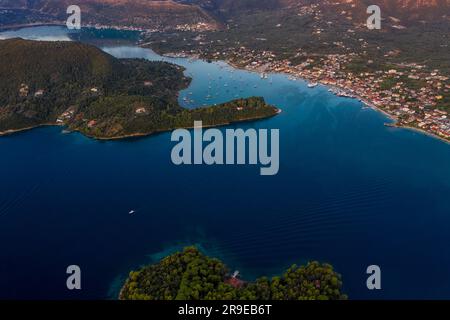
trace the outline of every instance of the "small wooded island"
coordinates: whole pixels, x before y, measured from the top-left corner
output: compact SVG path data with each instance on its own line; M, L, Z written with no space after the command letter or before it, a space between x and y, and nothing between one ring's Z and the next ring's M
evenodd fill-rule
M348 298L341 292L342 286L341 276L333 270L331 265L311 262L304 266L293 265L281 276L276 276L271 279L264 277L252 282L246 282L238 278L236 274L231 275L224 263L217 259L207 257L194 247L186 247L183 252L176 253L165 258L156 264L145 267L138 271L131 271L121 291L119 298L123 300L343 300Z
M163 62L152 62L142 59L118 59L93 46L76 42L47 42L18 39L0 40L0 135L28 129L44 125L62 125L73 131L78 131L90 137L101 139L115 139L133 136L140 136L180 128L191 128L196 120L203 121L204 126L214 126L274 116L279 110L265 103L264 99L256 97L235 100L221 105L188 110L181 107L178 102L178 92L188 86L192 80L184 76L182 67Z

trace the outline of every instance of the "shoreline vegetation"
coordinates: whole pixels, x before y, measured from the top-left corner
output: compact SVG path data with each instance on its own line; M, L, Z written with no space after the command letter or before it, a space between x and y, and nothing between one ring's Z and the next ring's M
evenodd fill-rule
M194 129L194 126L184 126L180 127L176 127L152 131L153 132L141 133L135 133L126 135L110 137L101 137L93 135L90 135L79 130L75 129L72 130L68 129L66 131L67 134L75 132L78 132L88 138L103 141L125 140L126 139L144 137L150 136L155 134L167 132L178 129ZM281 113L283 110L275 108L274 112L270 115L262 117L260 116L246 118L228 122L226 123L222 123L206 125L201 126L203 129L210 128L216 128L231 125L237 123L250 122L260 120L267 119ZM13 135L19 133L24 132L43 127L65 127L65 124L51 123L46 123L19 129L13 129L4 131L0 131L0 137L5 136ZM217 106L213 106L209 108L214 108ZM233 100L232 102L237 101Z
M263 277L251 282L241 279L238 271L231 273L228 267L220 260L206 256L195 247L186 247L183 251L167 256L157 263L143 267L139 270L130 272L128 277L119 294L119 300L251 300L255 301L274 300L345 300L349 298L342 291L342 282L341 275L334 271L333 267L329 264L313 261L303 266L292 265L286 272L279 276L275 276L271 278Z
M8 135L46 125L66 126L68 132L76 131L88 137L100 140L113 140L140 137L181 128L192 128L195 121L202 121L205 127L223 126L238 122L258 120L274 116L281 112L276 107L266 104L263 98L257 97L238 99L212 106L193 109L186 109L180 106L178 100L179 91L188 87L192 80L184 75L184 68L170 63L149 61L142 59L117 59L93 46L76 42L51 42L10 39L0 41L0 57L4 63L0 68L0 118L0 135ZM12 77L7 69L11 66L15 67Z
M128 135L119 136L113 137L102 137L90 136L74 129L74 132L79 132L85 136L92 139L103 141L121 140L125 139L134 138L145 137L178 129L185 129L189 130L194 129L194 126L183 126L179 127L176 127L158 130L152 132L146 133L136 133ZM217 128L231 125L237 123L249 122L267 119L281 113L281 109L276 109L273 114L263 117L259 116L236 120L225 123L221 123L205 125L202 125L202 129L213 128ZM213 106L209 108L214 108L217 106ZM69 134L72 131L68 131ZM231 102L236 101L235 99ZM57 124L54 125L58 126Z

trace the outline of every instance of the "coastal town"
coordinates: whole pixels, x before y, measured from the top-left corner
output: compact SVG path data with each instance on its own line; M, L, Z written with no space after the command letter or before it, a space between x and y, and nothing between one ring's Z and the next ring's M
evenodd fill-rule
M268 73L281 73L288 74L291 80L304 79L310 81L309 87L313 88L319 84L327 85L334 94L345 97L356 98L368 106L382 111L395 121L395 124L386 124L392 126L413 128L438 137L445 140L450 141L450 120L448 108L444 103L450 95L450 84L449 77L436 70L429 71L425 66L417 64L398 64L385 70L368 69L374 61L368 60L364 63L364 71L354 70L349 67L361 61L361 56L355 53L344 54L312 55L299 50L295 58L300 58L303 62L299 64L294 64L288 59L279 59L275 53L268 51L259 52L243 47L207 54L201 50L192 50L176 53L183 56L211 57L215 60L225 60L234 66L244 69L260 73L262 78L267 78Z

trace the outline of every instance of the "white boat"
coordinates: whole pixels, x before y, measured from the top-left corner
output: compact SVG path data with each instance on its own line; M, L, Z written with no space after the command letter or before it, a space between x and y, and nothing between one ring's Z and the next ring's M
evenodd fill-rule
M308 88L314 88L318 86L318 83L316 82L312 83L310 83L308 84Z
M129 215L131 215L135 213L135 210L131 210L129 213Z

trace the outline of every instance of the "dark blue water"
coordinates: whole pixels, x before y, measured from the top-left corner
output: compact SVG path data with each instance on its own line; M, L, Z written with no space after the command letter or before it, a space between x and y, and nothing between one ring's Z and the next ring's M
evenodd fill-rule
M63 134L61 128L47 127L0 138L0 298L21 299L113 298L128 271L190 244L197 244L208 254L222 259L233 269L239 269L247 279L280 273L293 262L299 264L312 259L332 263L343 276L345 291L353 299L370 298L450 298L450 145L414 131L385 127L386 117L355 100L335 97L324 86L309 90L303 81L290 81L284 75L270 75L271 81L260 79L259 75L233 69L221 63L190 62L186 59L166 59L185 66L194 80L190 88L181 92L180 101L187 107L223 102L238 96L261 95L284 111L280 115L270 119L227 127L280 129L280 173L273 177L260 176L258 166L174 166L170 158L171 147L170 133L126 141L98 142L76 134ZM366 289L366 267L374 263L382 268L382 290L374 293ZM66 267L74 263L82 268L82 291L71 292L66 289ZM118 57L142 57L162 59L150 51L130 46L104 48ZM58 27L20 30L20 35L27 37L35 35L60 38L66 32ZM186 105L183 96L195 101ZM7 36L18 34L10 31ZM204 99L210 93L211 100Z

